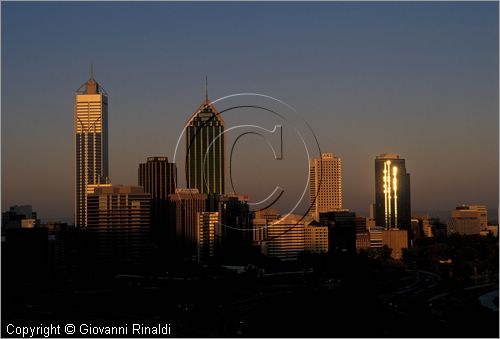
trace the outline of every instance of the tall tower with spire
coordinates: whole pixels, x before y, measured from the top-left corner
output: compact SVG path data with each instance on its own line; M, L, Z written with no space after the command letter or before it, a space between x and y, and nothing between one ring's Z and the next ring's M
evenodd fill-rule
M106 92L94 78L93 71L93 67L91 64L90 73L90 78L75 93L74 120L75 146L75 226L84 227L87 225L87 189L88 185L108 183L108 96Z
M212 193L219 194L225 194L225 165L225 156L224 121L221 115L209 99L208 94L208 82L206 78L205 95L205 100L191 116L186 126L186 179L188 188L197 188L200 193L208 194Z

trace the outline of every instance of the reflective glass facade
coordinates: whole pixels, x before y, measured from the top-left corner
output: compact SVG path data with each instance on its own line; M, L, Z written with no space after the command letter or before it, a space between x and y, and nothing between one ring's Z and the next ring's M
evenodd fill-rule
M198 189L200 193L205 194L215 193L216 194L224 194L225 190L224 181L224 122L219 113L208 100L202 104L188 122L186 129L186 179L188 188L194 188Z

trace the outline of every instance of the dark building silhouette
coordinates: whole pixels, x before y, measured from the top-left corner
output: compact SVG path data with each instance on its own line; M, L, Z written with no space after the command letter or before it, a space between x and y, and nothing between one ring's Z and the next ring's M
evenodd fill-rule
M167 257L170 249L172 249L175 238L175 230L174 223L169 223L169 216L168 195L175 192L177 177L177 171L175 163L169 163L167 157L148 157L146 163L139 163L138 174L138 185L142 187L146 193L149 193L151 197L151 227L152 235L157 251L156 258L161 261Z
M356 249L356 213L346 210L324 212L320 213L320 225L328 225L329 243L329 252L332 253L338 252L345 253L354 253Z
M148 193L144 193L142 187L104 184L102 185L92 185L88 187L87 200L88 211L87 216L87 226L86 231L91 240L95 240L92 256L95 261L94 265L102 265L117 268L128 268L142 266L150 261L150 197Z
M224 122L221 115L212 103L208 100L208 92L204 101L190 118L187 124L186 131L186 180L188 188L194 188L198 189L200 194L224 194L225 190L224 182L225 178L224 171L225 158L224 147Z
M170 205L170 218L173 225L175 225L175 230L174 234L175 238L173 255L178 259L187 258L195 260L198 255L198 239L199 233L198 231L199 213L208 212L208 198L206 194L200 194L197 189L182 189L176 189L175 194L170 194L168 198Z
M17 228L31 228L40 226L40 221L37 217L37 213L33 211L31 205L23 205L19 206L15 205L10 207L8 211L2 213L2 232L8 229Z
M249 209L248 201L248 197L243 195L228 194L218 196L218 210L220 222L220 231L221 237L220 241L221 255L223 261L240 260L247 259L246 257L251 249L251 243L253 239L253 230L251 224L252 215Z
M48 231L46 227L35 227L33 228L12 228L5 230L1 245L2 255L2 289L4 297L9 298L8 291L17 290L23 291L42 288L48 281L49 277L48 270L49 266L48 255Z

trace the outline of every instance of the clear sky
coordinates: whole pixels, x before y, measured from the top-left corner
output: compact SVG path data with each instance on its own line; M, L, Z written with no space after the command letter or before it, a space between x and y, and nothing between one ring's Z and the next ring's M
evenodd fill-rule
M415 211L449 210L462 203L480 203L492 208L498 207L498 77L498 2L384 2L256 3L90 2L2 2L2 82L1 111L2 211L14 204L31 204L43 219L72 219L74 198L73 107L75 90L88 79L89 65L93 61L95 77L109 93L110 179L115 184L137 184L137 165L149 155L165 155L172 159L177 140L185 122L203 100L205 75L209 78L210 99L240 92L255 92L273 96L291 105L308 122L318 139L322 151L335 153L343 159L344 207L365 212L374 199L374 159L379 153L394 152L406 159L407 170L411 173L412 207ZM238 191L258 198L273 189L276 178L291 186L289 190L301 191L307 170L307 161L285 168L258 152L253 139L241 143L240 155L235 161ZM284 141L287 156L299 152Z

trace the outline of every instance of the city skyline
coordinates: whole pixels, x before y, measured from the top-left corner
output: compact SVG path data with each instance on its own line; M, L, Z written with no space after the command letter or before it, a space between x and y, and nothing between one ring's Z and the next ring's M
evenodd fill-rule
M135 185L138 167L145 157L158 156L173 158L175 143L192 109L203 97L205 73L209 76L213 99L237 92L256 92L276 97L293 106L310 125L317 137L322 151L336 153L343 161L344 208L365 212L374 200L373 159L380 153L398 153L405 159L412 175L412 210L449 210L463 203L485 204L490 210L498 206L498 66L498 20L489 14L499 4L374 4L375 14L368 14L369 5L331 3L310 5L292 4L276 7L271 4L205 4L197 6L164 3L155 5L112 4L4 4L2 37L4 42L2 132L2 202L4 206L31 204L42 219L72 219L72 145L68 142L71 131L73 88L84 80L90 63L94 62L96 76L110 94L109 130L110 178L113 184ZM250 20L263 11L272 15L280 7L289 18L297 18L301 9L306 8L315 13L325 10L333 16L343 13L357 20L357 31L343 20L344 30L352 29L352 38L346 41L337 27L323 16L304 32L296 28L271 26L270 37L282 36L283 40L259 41L257 51L270 47L275 54L282 48L292 54L297 53L309 61L318 61L312 54L292 49L285 44L298 33L325 38L319 28L323 25L331 25L337 45L311 41L310 46L336 57L331 60L321 59L321 65L337 82L331 82L315 68L296 69L300 58L291 56L287 66L279 63L278 54L270 56L278 69L273 73L261 62L252 63L255 75L237 67L248 59L232 65L234 72L229 76L223 72L225 66L211 58L191 59L191 67L181 57L192 48L169 35L168 39L180 44L168 51L151 43L144 50L156 62L162 62L157 76L132 51L116 63L113 59L124 47L111 41L107 47L98 37L93 43L104 51L99 61L84 53L70 62L48 59L67 35L50 25L46 26L50 43L35 60L30 53L30 28L13 29L28 19L42 20L43 14L61 19L66 12L75 15L76 35L84 37L83 19L90 15L90 8L102 8L102 14L96 14L99 29L113 27L100 16L114 10L116 15L145 20L155 6L163 16L170 9L184 16L200 16L203 9L227 14L249 10L238 28L254 27L240 42L236 39L238 32L218 32L223 41L236 43L242 52L249 51L251 37L267 37ZM438 37L433 37L421 25L419 31L412 31L409 24L393 18L396 11L415 25L420 20L440 28ZM361 42L367 43L369 23L375 24L374 37L381 50L372 50L376 44L361 46ZM165 32L158 13L146 30ZM193 29L188 32L191 39L204 45L203 32ZM259 163L263 158L236 160L264 171ZM260 195L260 190L241 184L241 194ZM420 38L413 47L401 40L406 34ZM248 171L239 176L247 181L259 181L259 177ZM189 69L188 76L174 70L179 61L182 69ZM113 31L115 37L125 39L125 32ZM360 64L347 62L348 55L354 56ZM48 177L40 183L25 178ZM55 194L47 200L45 192L50 188ZM58 168L51 167L52 158L57 158ZM419 49L429 44L433 46L434 51ZM447 42L446 50L433 45ZM394 52L392 65L385 60ZM241 150L249 152L251 145L243 145ZM264 25L271 25L268 16L264 16ZM322 86L311 86L315 77ZM20 92L31 94L19 100ZM130 41L138 43L140 38L132 36ZM54 131L47 134L47 122ZM431 7L436 18L426 12ZM359 22L362 18L373 20L367 23ZM62 55L70 55L68 50L62 49ZM409 54L420 51L418 58ZM257 53L257 60L266 53ZM372 52L370 58L362 52ZM206 33L215 34L215 28ZM405 28L401 34L396 28Z

